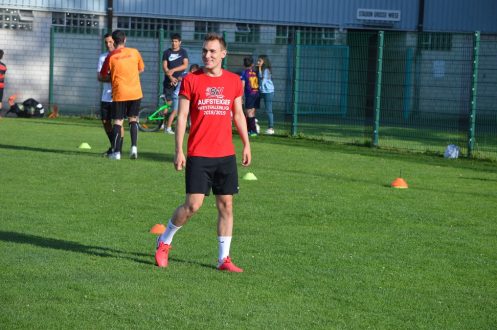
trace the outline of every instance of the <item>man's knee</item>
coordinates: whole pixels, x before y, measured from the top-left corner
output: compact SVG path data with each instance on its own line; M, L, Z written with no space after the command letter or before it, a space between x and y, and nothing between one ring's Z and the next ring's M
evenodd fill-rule
M191 216L197 212L201 207L203 203L202 201L188 201L188 202L184 204L184 208L190 217Z
M231 198L230 199L224 198L219 198L217 201L217 205L219 212L224 213L231 213L232 211L233 206L233 202Z

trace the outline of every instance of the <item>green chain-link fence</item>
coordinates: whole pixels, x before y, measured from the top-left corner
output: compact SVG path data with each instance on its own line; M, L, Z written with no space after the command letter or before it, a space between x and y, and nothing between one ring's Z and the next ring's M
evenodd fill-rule
M448 144L457 144L461 149L462 154L482 158L497 159L497 36L474 33L461 34L363 31L350 31L328 35L297 32L282 39L270 31L257 34L257 42L236 42L235 32L224 32L228 43L228 55L225 65L231 71L238 72L242 70L243 57L266 54L272 62L273 80L276 88L274 100L275 128L277 133L302 136L344 143L360 144L423 152L427 151L442 153ZM62 114L98 114L100 87L96 77L97 56L102 52L102 33L80 34L54 31L52 39L51 74L51 88L50 103L57 104ZM162 51L171 44L162 30L144 37L129 35L127 45L139 49L145 61L146 69L142 75L143 103L154 104L161 89L162 74L161 61ZM201 40L190 40L184 33L182 46L190 53L190 63L201 63ZM262 127L267 123L263 104L257 116Z

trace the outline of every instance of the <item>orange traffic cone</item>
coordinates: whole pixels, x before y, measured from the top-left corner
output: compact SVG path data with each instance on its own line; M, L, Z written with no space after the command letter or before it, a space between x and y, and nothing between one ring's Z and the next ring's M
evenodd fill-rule
M49 107L51 110L48 115L48 118L52 118L50 119L57 118L59 115L59 110L57 105L55 103L54 105L50 105Z
M9 106L13 106L17 97L17 94L15 94L11 95L8 99L8 102Z
M150 233L159 235L163 234L165 230L165 226L162 224L156 224L150 229Z
M399 177L392 181L391 186L393 188L402 189L406 189L408 188L408 184L407 183L403 178Z

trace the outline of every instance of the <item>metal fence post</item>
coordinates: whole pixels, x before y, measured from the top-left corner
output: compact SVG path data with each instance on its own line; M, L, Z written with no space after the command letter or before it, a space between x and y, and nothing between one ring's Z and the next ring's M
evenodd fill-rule
M473 52L472 76L471 97L471 107L469 119L468 145L468 157L472 157L473 153L475 141L475 132L476 112L477 94L478 72L479 59L480 39L480 32L478 31L474 33Z
M106 33L106 30L102 29L100 31L101 36L101 40L100 45L101 45L100 52L103 53L105 52L106 48L104 37Z
M157 96L162 94L162 83L163 79L162 60L162 53L164 49L164 30L162 27L159 31L158 50L158 59L159 57L158 66L158 81L157 92ZM159 102L159 100L157 97L157 102Z
M227 69L227 55L222 61L222 67L223 69ZM228 47L226 39L226 31L223 31L222 35L224 40L225 40L226 46L227 47Z
M52 25L50 29L50 48L49 69L49 109L54 103L54 55L55 45L54 47L55 41L55 27Z
M383 54L384 44L384 31L379 31L378 40L378 54L377 58L376 81L375 87L374 108L374 116L373 139L373 146L379 146L379 135L381 99L382 75Z
M299 29L296 33L295 57L294 61L295 65L294 71L293 90L293 116L291 132L292 136L297 136L298 117L299 91L300 67L301 47L301 32Z

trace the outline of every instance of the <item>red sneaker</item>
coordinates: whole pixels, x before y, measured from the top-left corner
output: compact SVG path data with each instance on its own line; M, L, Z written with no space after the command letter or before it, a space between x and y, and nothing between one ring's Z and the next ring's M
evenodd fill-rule
M229 256L224 259L222 264L218 267L218 270L232 272L240 273L244 270L240 268L233 264L230 257Z
M168 265L168 255L170 247L170 245L163 242L159 242L159 244L155 254L155 258L157 266L162 267L167 267Z

